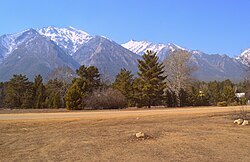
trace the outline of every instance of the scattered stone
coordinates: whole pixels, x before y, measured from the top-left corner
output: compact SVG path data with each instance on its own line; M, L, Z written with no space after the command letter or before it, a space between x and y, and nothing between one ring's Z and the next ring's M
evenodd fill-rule
M244 120L242 124L243 125L249 125L249 124L248 120Z
M238 120L234 120L234 124L236 124L241 125L242 124L244 120L242 119L236 119Z
M144 138L145 136L146 135L142 132L139 132L134 135L138 138Z
M137 132L139 133L131 134L131 136L126 140L129 142L136 142L150 140L155 140L156 138L146 133L142 132Z

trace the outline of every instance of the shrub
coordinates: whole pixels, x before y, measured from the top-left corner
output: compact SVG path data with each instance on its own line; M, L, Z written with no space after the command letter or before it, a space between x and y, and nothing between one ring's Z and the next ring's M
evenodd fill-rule
M93 94L89 96L86 100L86 107L94 109L115 109L124 108L127 106L127 102L125 97L119 91L112 88L107 88L109 89L100 90L93 92Z
M248 113L249 113L243 106L239 111L239 116L240 118L245 120L248 119Z
M246 97L242 97L241 99L240 97L240 104L242 105L246 105L247 103L247 98Z
M217 106L227 106L227 102L225 101L221 101L223 102L219 102L218 101Z
M242 106L241 108L237 109L235 109L232 115L232 118L235 119L241 119L245 120L250 119L250 114L249 116L250 113L246 108Z
M236 101L229 104L231 106L238 106L240 104Z

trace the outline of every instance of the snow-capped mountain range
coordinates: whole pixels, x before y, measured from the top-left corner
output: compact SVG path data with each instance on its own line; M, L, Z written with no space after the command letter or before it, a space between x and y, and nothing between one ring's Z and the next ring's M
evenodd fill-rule
M214 54L207 54L197 50L191 50L184 48L172 43L164 44L156 44L151 42L145 41L136 41L132 40L122 45L124 47L141 56L146 50L151 50L157 53L157 57L158 55L160 62L167 58L168 55L175 50L179 49L188 51L190 53L192 62L198 69L194 74L198 79L206 81L215 80L221 80L230 79L236 81L240 80L246 76L246 72L250 67L250 49L246 50L238 56L234 58L232 58L226 55Z
M157 53L161 62L173 51L179 49L188 51L192 56L192 61L198 66L198 71L194 74L198 79L206 81L213 80L222 80L227 79L238 80L243 79L246 69L249 69L250 65L250 48L247 49L235 58L230 57L226 55L212 54L206 54L200 51L186 49L172 43L162 44L153 43L148 41L138 41L132 40L124 44L120 45L106 37L102 36L93 36L83 31L70 27L62 28L51 26L39 29L30 29L14 34L8 34L0 36L0 81L7 81L13 74L20 73L26 74L28 77L32 78L37 74L42 73L46 79L47 75L56 68L62 66L68 66L74 69L83 64L87 66L92 65L97 66L101 73L112 78L119 72L121 68L126 68L133 71L136 75L137 65L137 59L141 59L141 57L146 50L151 50Z
M72 27L61 28L49 26L50 27L46 27L39 29L32 29L33 31L37 31L35 34L39 34L48 38L54 42L68 54L71 55L77 51L83 44L87 42L94 37L85 32L74 28ZM7 34L0 37L0 47L5 51L1 52L0 56L2 52L2 55L4 59L20 45L24 42L34 36L33 35L33 34L29 33L30 29L25 30L25 31L13 34Z
M146 52L146 50L151 50L155 52L157 52L157 54L160 59L161 60L165 59L166 55L166 52L172 52L177 49L185 50L191 53L191 54L195 54L199 55L204 54L203 52L196 50L190 50L177 45L173 43L161 44L163 43L155 43L147 41L141 41L131 40L128 42L121 45L125 48L126 48L139 55L143 55L144 52ZM250 48L248 48L236 57L231 59L235 59L246 65L250 65ZM225 56L225 54L224 55L220 55L221 57Z

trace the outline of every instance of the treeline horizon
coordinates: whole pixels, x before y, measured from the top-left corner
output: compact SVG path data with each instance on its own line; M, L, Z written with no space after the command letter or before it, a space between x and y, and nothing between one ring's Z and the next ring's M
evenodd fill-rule
M250 81L246 80L236 84L229 80L204 82L195 80L191 74L197 69L189 64L190 56L187 52L181 50L177 50L162 63L158 63L158 58L154 52L150 51L145 52L141 60L138 60L138 76L136 77L129 71L125 69L121 69L120 73L116 77L114 83L106 83L105 80L101 79L100 74L97 68L93 66L86 67L83 65L76 70L76 74L70 69L66 67L57 69L52 73L52 77L45 84L41 75L35 76L34 81L29 81L25 75L20 74L16 74L8 81L0 83L0 108L17 108L21 109L32 108L36 109L51 108L66 108L70 110L95 109L116 109L130 107L143 107L160 106L173 107L196 106L215 106L242 105L247 103L247 99L250 91ZM235 93L247 93L247 95L241 98L237 98Z

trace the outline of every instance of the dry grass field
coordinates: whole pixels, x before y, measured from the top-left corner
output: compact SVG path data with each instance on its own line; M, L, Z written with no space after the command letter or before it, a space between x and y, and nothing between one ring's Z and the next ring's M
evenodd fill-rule
M209 161L213 162L218 161L224 161L229 162L231 161L250 162L250 126L242 126L234 125L232 115L237 108L228 107L224 108L215 107L213 108L191 108L160 110L132 110L81 112L56 112L52 113L12 114L5 113L0 115L0 161L86 161L145 161L171 161L175 162L182 161ZM134 134L140 131L145 132L149 138L147 139L137 139Z

